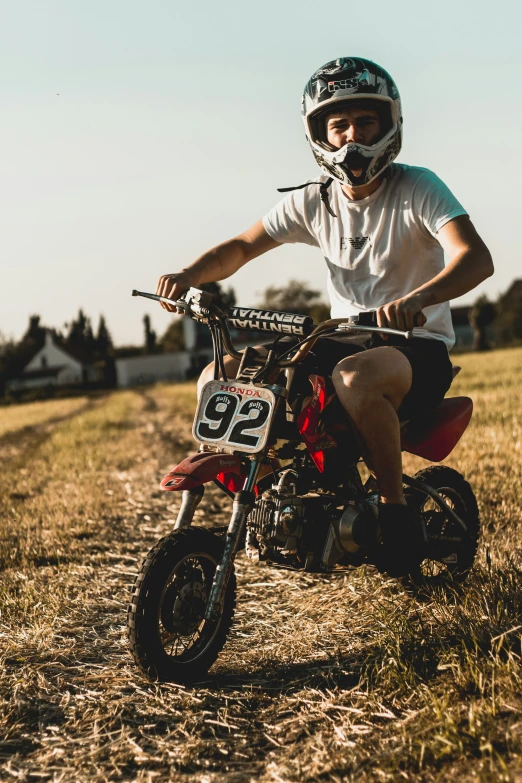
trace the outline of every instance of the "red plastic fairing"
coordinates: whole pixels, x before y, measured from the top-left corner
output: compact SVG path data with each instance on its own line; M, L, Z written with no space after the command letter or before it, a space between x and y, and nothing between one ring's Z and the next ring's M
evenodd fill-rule
M221 481L221 483L225 485L227 489L235 493L236 492L241 490L243 486L245 481L244 477L235 473L224 472L218 474L216 478Z
M239 458L235 455L200 452L192 456L188 457L163 478L161 485L162 490L173 491L188 490L217 478L223 472L241 474L241 463Z
M322 376L312 375L309 378L313 388L313 394L307 406L302 410L297 419L297 428L313 459L319 471L324 473L325 465L324 449L334 448L337 444L334 438L324 431L320 423L320 416L326 405L327 401L326 382Z
M431 461L438 462L446 458L457 444L469 423L473 412L473 401L467 397L447 398L434 410L420 422L412 422L402 435L401 440L402 450L420 456Z

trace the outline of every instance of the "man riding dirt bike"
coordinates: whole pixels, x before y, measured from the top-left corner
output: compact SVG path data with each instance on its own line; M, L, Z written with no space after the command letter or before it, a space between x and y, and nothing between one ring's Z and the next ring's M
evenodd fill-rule
M249 230L209 250L179 273L161 276L156 293L174 300L190 287L227 278L249 261L285 242L301 242L321 248L328 268L328 288L333 318L357 315L360 311L376 311L378 325L403 330L414 330L415 340L373 338L359 346L339 336L324 338L316 348L323 374L331 376L338 397L364 443L366 461L377 479L380 495L379 516L385 545L392 550L390 575L406 574L419 559L419 539L413 511L406 505L402 481L400 421L431 411L441 402L452 381L452 372L448 352L455 342L448 301L469 292L494 272L491 256L464 209L442 181L428 169L393 163L401 148L403 119L400 97L395 82L383 68L364 58L342 57L319 68L306 85L301 105L306 134L317 163L326 174L295 189ZM227 357L225 366L228 377L234 377L239 362ZM199 387L213 376L212 366L203 373Z
M393 163L400 151L403 119L398 89L388 73L368 59L344 57L326 64L307 83L303 97L303 121L313 154L326 175L295 188L262 219L244 233L210 250L180 272L161 276L155 296L169 312L184 312L210 326L216 359L202 374L193 433L202 450L176 467L162 482L163 489L184 492L175 530L152 549L138 576L129 610L130 641L136 661L151 676L187 682L205 674L223 645L232 619L235 598L234 558L242 539L249 557L282 567L324 572L371 563L390 575L422 582L421 563L436 563L457 579L464 577L474 561L480 529L476 502L468 483L452 468L431 468L413 478L402 475L402 448L437 462L448 456L470 420L472 405L466 397L443 400L454 375L448 352L454 341L448 300L467 293L494 272L491 256L461 205L436 175L425 169ZM309 319L270 311L235 310L224 314L198 286L228 278L246 263L285 242L304 242L321 248L326 262L333 319L313 329ZM207 481L213 481L235 501L225 539L190 525ZM256 327L292 336L240 354L231 343L227 322L239 328ZM362 457L372 474L364 484L356 465Z

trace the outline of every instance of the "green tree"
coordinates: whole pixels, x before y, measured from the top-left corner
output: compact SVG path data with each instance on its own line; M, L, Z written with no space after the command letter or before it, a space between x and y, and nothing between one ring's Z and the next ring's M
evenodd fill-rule
M161 346L164 352L174 352L181 351L185 348L183 331L182 320L183 316L173 317L173 318L166 330L161 339Z
M29 324L27 329L22 338L21 342L34 345L38 349L44 345L46 329L41 324L41 319L39 315L31 315L29 318Z
M200 289L208 292L213 295L213 303L225 311L235 306L236 302L236 298L235 291L230 287L226 290L221 286L219 282L201 283Z
M11 340L4 346L4 364L5 370L8 375L14 375L20 373L37 351L43 347L47 330L41 323L41 319L39 315L31 315L29 318L29 324L19 343L15 343ZM56 336L57 333L51 330Z
M515 280L511 285L508 290L499 297L496 307L497 313L495 321L495 330L498 342L503 343L510 343L514 341L520 341L522 338L522 280Z
M150 316L147 314L143 317L143 321L145 333L145 351L148 355L156 352L157 335L155 331L152 329Z
M113 340L106 324L105 318L101 314L99 321L98 327L95 340L96 342L96 352L100 358L105 358L112 354L113 347Z
M473 351L485 351L491 348L486 331L488 326L490 326L494 320L496 315L496 309L494 304L490 301L486 295L482 295L476 301L470 310L469 315L470 326L472 326L474 335L473 342Z
M68 332L64 342L64 348L69 350L78 355L83 356L88 360L94 358L97 347L90 319L80 307L77 317L68 325Z

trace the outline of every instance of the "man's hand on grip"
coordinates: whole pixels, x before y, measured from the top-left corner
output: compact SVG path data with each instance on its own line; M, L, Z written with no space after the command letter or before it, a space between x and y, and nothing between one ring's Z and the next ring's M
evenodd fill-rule
M169 274L161 276L158 283L156 291L156 295L162 296L171 299L179 299L190 287L198 285L191 274L185 270L177 273ZM169 312L174 312L183 313L184 311L162 301L161 306Z
M398 299L376 309L378 327L386 327L403 331L410 331L415 327L422 327L426 322L426 318L422 311L422 303L419 298L415 295Z

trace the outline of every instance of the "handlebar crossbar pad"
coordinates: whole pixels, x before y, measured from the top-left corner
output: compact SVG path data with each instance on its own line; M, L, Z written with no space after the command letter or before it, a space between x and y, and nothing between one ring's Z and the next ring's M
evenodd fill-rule
M231 309L228 318L228 323L238 329L243 329L253 331L264 331L272 333L304 337L311 333L314 327L313 319L308 316L298 315L290 313L260 309L244 308L236 307Z

